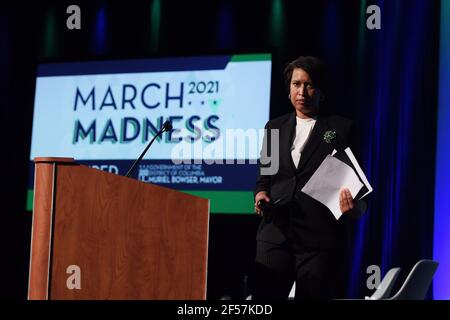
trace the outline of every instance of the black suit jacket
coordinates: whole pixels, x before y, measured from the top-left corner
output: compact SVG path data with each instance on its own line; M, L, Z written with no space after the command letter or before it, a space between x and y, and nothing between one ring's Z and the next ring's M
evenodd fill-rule
M350 146L352 122L345 118L338 116L319 116L301 155L300 161L296 169L291 156L291 147L295 137L296 119L294 112L269 121L265 126L266 132L264 139L264 145L270 145L270 130L279 129L279 171L272 175L264 175L260 173L256 183L255 195L261 191L267 191L273 201L282 199L270 220L263 218L257 231L257 240L275 243L282 243L288 239L308 248L335 248L341 246L343 233L345 229L345 220L352 216L360 216L365 210L366 206L364 201L358 201L350 214L344 215L337 221L327 207L300 191L322 162L327 155L332 153L333 149L342 150ZM328 144L323 137L326 131L336 131L336 137ZM262 151L260 169L264 167L261 163L267 162Z

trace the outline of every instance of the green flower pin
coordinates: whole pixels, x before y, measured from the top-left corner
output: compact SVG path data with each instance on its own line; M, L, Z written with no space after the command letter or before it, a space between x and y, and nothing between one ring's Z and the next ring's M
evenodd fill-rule
M323 140L327 143L331 143L331 142L336 136L336 132L334 131L329 130L325 132L323 136Z

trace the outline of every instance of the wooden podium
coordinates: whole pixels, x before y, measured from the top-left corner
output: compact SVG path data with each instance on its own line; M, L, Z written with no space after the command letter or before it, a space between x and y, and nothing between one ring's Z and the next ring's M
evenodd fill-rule
M76 164L72 158L35 158L35 181L28 298L32 300L93 299L206 299L206 284L209 216L209 200Z

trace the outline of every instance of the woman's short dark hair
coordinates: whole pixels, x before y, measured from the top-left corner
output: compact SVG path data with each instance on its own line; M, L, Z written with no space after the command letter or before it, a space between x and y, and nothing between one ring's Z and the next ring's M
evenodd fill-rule
M300 68L307 72L311 78L313 82L314 86L318 87L318 88L322 89L324 82L324 64L319 58L311 56L301 56L296 59L288 64L284 70L284 78L287 89L289 93L290 88L290 84L292 76L293 70L296 68Z

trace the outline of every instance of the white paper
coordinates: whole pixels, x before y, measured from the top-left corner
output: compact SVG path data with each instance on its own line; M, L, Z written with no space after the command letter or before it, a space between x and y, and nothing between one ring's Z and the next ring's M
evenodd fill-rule
M354 198L363 186L354 170L349 166L340 160L330 155L328 155L310 179L301 190L303 192L325 205L332 212L336 219L339 219L342 214L339 205L339 193L344 188L348 188L353 198Z
M361 199L373 191L373 189L370 184L365 175L363 171L359 165L350 148L346 148L345 151L347 155L352 163L359 176L363 181L364 184L368 190L365 194L361 196L358 200Z

